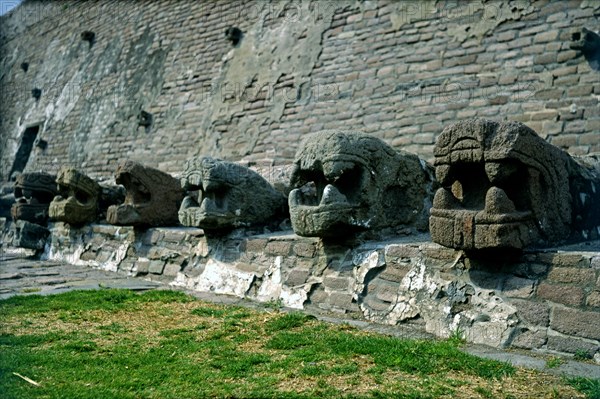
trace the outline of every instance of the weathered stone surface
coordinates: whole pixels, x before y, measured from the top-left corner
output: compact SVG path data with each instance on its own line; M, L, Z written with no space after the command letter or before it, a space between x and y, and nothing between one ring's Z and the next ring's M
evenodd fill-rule
M395 151L381 140L360 132L324 131L306 137L296 154L295 167L291 179L292 190L289 195L289 203L292 226L297 235L333 238L343 238L365 230L379 232L383 229L403 226L420 230L426 229L427 210L434 183L428 165L413 154Z
M535 349L540 348L546 343L547 339L547 334L545 330L538 330L540 331L524 329L520 334L516 336L511 345L517 348L530 349Z
M503 290L503 294L509 297L518 298L526 298L530 297L533 292L535 282L534 280L517 277L511 277L506 280L504 284Z
M15 203L14 188L14 182L6 182L0 185L0 217L5 218L11 218L11 206Z
M126 187L126 195L124 204L109 206L107 213L107 221L112 224L119 225L164 226L176 225L179 223L177 213L183 197L183 191L178 180L168 174L132 161L127 161L119 165L115 175L116 182Z
M41 172L24 173L17 176L14 187L14 192L15 202L10 210L14 221L23 220L42 225L45 225L47 221L49 204L57 193L57 189L55 180L56 176Z
M586 305L591 307L600 308L600 291L592 291L588 296L586 301Z
M584 293L581 287L568 285L558 285L545 283L541 283L537 289L537 296L541 299L549 300L553 302L571 306L579 306L583 303Z
M287 215L287 202L285 196L276 190L261 176L249 168L233 163L207 157L199 157L188 160L181 181L182 188L188 193L181 205L179 212L179 219L182 224L188 226L197 226L207 230L219 230L260 225L270 225L277 226Z
M59 194L54 198L49 207L49 217L54 220L66 222L71 224L78 225L95 221L97 217L99 196L101 191L99 184L81 172L72 167L62 167L59 171L56 178Z
M266 254L280 255L285 256L289 255L292 246L292 242L282 241L271 241L267 243L267 244L264 250Z
M442 186L436 193L430 219L430 229L433 241L449 247L468 250L500 248L522 249L530 245L548 245L560 242L569 238L576 239L588 238L600 223L600 191L594 188L600 184L600 175L595 161L591 160L589 165L578 163L565 152L549 144L528 127L518 122L497 122L481 119L473 119L457 123L446 128L438 138L434 152L435 156L436 176Z
M600 35L584 27L579 30L573 31L571 35L570 49L581 51L588 61L591 67L596 71L600 70Z
M547 348L556 351L570 353L584 352L591 359L600 348L599 342L591 342L586 340L556 335L548 335Z
M16 247L26 248L30 249L39 250L43 250L50 232L48 229L40 225L23 220L20 220L12 224L10 234L12 237L12 245Z
M550 271L548 275L548 280L553 282L564 283L571 283L580 285L593 284L596 276L596 270L589 268L563 267L553 267Z
M550 327L559 332L569 335L585 338L600 340L600 312L590 312L556 306L553 308Z

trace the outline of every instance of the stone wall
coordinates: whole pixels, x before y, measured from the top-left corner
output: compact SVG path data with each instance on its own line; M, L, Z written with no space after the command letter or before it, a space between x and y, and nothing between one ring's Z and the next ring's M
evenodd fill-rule
M516 258L492 261L468 259L460 252L430 243L428 235L396 238L390 241L365 243L358 245L327 245L318 239L302 238L289 233L266 234L247 237L238 232L222 237L208 237L201 230L192 228L160 228L143 230L105 225L93 225L75 229L61 223L51 225L52 235L43 257L168 282L172 285L198 291L237 296L263 302L274 302L292 308L392 325L411 323L419 325L434 335L446 337L458 330L471 342L501 347L511 347L570 353L583 351L592 356L600 350L600 258L597 241L575 247L525 253Z
M187 157L202 154L258 164L264 168L291 161L301 135L323 128L353 128L381 137L392 145L431 160L434 141L445 125L472 116L523 121L551 143L578 155L600 150L600 72L569 45L573 31L598 29L600 3L595 1L411 1L222 1L210 2L156 1L143 4L124 1L69 1L51 2L28 0L0 20L0 109L0 180L6 180L27 128L40 127L26 170L56 171L61 164L70 164L95 177L114 173L118 161L130 158L171 173L180 173ZM224 36L225 29L234 26L242 30L244 38L235 46ZM81 39L84 30L95 33L93 41ZM33 88L42 90L38 100L31 96Z

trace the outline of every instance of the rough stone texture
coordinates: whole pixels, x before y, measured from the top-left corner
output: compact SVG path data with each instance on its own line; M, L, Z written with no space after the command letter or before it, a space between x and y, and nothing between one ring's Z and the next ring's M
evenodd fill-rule
M600 349L600 346L597 341L593 341L558 335L549 335L547 342L547 349L567 353L575 353L582 352L586 354L588 358L593 358L594 354Z
M96 221L99 206L98 202L101 189L98 183L81 172L71 167L63 167L59 171L56 177L56 182L58 186L58 195L52 201L49 207L49 218L77 225Z
M570 47L571 49L581 51L589 63L591 68L597 71L600 70L600 35L584 27L579 30L572 30Z
M564 334L585 338L600 340L600 312L595 312L583 311L555 306L552 312L550 326L555 330Z
M427 215L434 183L430 167L415 155L396 151L379 139L360 132L332 131L322 131L306 138L296 154L295 167L291 180L292 190L289 195L289 203L292 226L296 234L310 237L343 238L362 231L380 232L384 229L396 229L402 227L412 230L426 230Z
M15 203L14 190L14 182L7 182L0 185L0 218L11 218L11 206Z
M545 330L530 330L526 329L518 334L512 342L511 345L517 348L530 349L539 349L543 347L546 343L548 339L547 334Z
M184 195L183 191L178 180L168 174L132 161L127 161L119 165L115 174L115 179L118 184L122 184L126 189L125 204L109 206L107 213L107 221L112 224L121 225L160 226L178 225L178 210Z
M19 220L11 225L8 235L10 240L12 236L12 246L17 247L39 250L43 250L50 232L47 228L24 220Z
M0 108L7 117L0 120L0 179L5 181L27 125L40 124L39 137L48 142L46 150L35 146L26 169L55 172L63 162L86 171L93 177L113 174L115 162L131 158L172 174L179 173L188 158L202 153L233 161L244 160L265 168L291 162L301 138L307 133L327 129L357 128L382 139L395 148L410 151L430 161L435 139L446 123L476 116L515 120L529 124L550 142L574 154L600 152L598 96L600 91L598 73L578 51L569 48L573 30L597 29L597 1L491 3L475 0L464 7L448 1L406 2L392 0L370 1L213 1L181 7L177 0L163 0L140 7L134 2L55 2L23 2L17 9L0 18L0 44ZM226 27L237 26L244 35L235 48L224 36ZM153 115L151 126L139 126L140 109ZM83 29L97 33L93 46L79 38ZM43 90L38 101L31 97L33 82ZM20 68L22 61L30 64L27 73Z
M579 306L583 304L584 298L584 293L582 289L583 288L564 285L559 285L543 283L538 286L537 295L540 299L548 300L553 302L571 306Z
M179 212L179 219L182 225L200 227L206 230L228 230L239 227L247 227L259 225L265 225L278 226L287 216L287 199L283 194L277 191L259 174L243 166L233 163L207 157L199 157L188 160L181 178L181 185L188 194L182 202Z
M532 288L552 284L567 298L575 296L577 292L593 293L596 277L585 283L550 282L545 272L523 276L516 265L532 264L541 270L564 268L600 271L589 268L589 260L598 253L565 247L541 252L529 251L510 262L485 259L471 260L427 241L427 236L395 238L389 241L352 244L323 245L318 239L299 237L293 234L273 233L247 237L234 234L211 237L198 228L152 228L141 234L132 228L107 225L92 225L75 228L63 223L55 223L43 257L147 278L206 293L217 293L264 302L277 301L290 308L313 311L322 314L342 314L346 317L391 325L416 323L423 326L429 333L445 338L458 329L463 331L468 341L500 347L507 346L545 350L569 351L568 339L599 346L599 311L588 305L564 307L558 303L562 298L544 299ZM295 248L308 247L315 253L312 257L295 255ZM562 344L555 338L550 346L546 341L549 335L566 337Z
M13 220L23 220L42 225L46 224L48 217L48 212L49 204L57 193L57 189L55 181L56 176L41 172L24 173L17 176L14 187L14 192L15 202L11 208L11 212Z
M430 220L432 240L446 246L466 250L475 250L507 248L520 250L531 245L550 245L566 240L596 239L600 222L600 192L594 188L600 184L600 172L596 158L588 164L577 163L568 154L544 141L533 130L518 122L497 122L481 119L473 119L456 123L446 128L438 138L435 150L436 176L442 186L435 194Z

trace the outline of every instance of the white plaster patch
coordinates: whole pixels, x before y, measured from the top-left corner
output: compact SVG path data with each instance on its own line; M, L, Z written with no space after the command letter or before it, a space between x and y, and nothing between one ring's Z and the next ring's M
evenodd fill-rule
M240 271L229 265L214 259L209 259L202 274L193 278L186 277L183 273L179 273L172 285L185 287L191 289L202 292L211 292L217 294L233 295L241 298L245 297L256 276L252 273Z

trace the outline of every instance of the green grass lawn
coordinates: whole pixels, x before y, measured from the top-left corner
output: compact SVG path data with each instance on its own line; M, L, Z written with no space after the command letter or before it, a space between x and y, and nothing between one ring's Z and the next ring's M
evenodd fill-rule
M458 340L438 341L405 340L359 331L346 325L329 325L301 313L264 312L233 306L226 307L202 302L182 293L173 291L155 291L139 294L124 290L74 291L49 297L26 296L0 301L0 398L197 398L212 397L235 398L388 398L528 398L599 397L598 381L583 379L567 380L537 372L515 368L505 363L481 359L461 352Z

